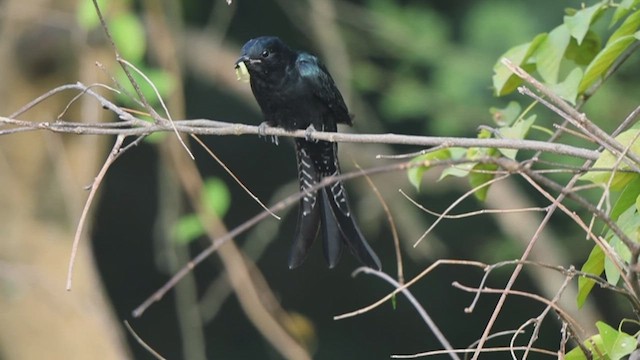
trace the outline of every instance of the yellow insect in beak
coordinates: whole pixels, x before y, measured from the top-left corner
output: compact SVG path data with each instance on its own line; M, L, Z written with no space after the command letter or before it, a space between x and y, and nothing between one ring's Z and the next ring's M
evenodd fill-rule
M246 83L250 81L250 75L246 66L244 62L241 61L236 64L235 69L238 82L239 81L245 82Z

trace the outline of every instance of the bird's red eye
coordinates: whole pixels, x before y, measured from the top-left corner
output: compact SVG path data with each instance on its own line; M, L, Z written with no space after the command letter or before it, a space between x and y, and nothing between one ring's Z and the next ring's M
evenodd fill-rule
M270 53L270 51L269 50L265 50L261 53L261 57L264 58L265 58L269 57Z

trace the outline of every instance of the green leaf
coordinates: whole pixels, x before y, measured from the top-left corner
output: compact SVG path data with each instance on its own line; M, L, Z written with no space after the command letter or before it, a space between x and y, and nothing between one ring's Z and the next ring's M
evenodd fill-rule
M622 232L631 239L637 242L640 229L640 216L635 206L631 206L621 214L616 222ZM631 259L631 252L618 236L609 230L606 236L612 249L624 263L628 264ZM605 272L607 280L610 284L615 285L618 283L621 275L615 264L608 256L605 260Z
M170 133L164 132L155 132L148 135L144 138L144 141L151 144L156 144L160 143L166 139L169 134Z
M109 27L113 39L119 51L121 56L130 62L135 63L141 63L146 50L146 41L144 28L139 18L128 12L122 13L112 18L109 22Z
M407 173L410 182L419 192L420 186L424 172L431 168L431 162L450 159L451 157L451 153L450 149L442 149L434 151L416 157L410 162L413 164L420 164L422 165L410 167Z
M202 192L202 198L203 204L207 210L212 212L221 218L225 215L231 203L231 195L225 183L221 179L213 177L214 178L209 178L204 182Z
M499 133L502 138L518 140L520 139L524 139L531 127L535 121L537 115L532 115L525 119L520 119L513 124L512 126L508 127L503 127L499 129ZM498 149L504 156L514 160L517 154L517 149L502 149Z
M422 117L428 109L428 102L430 98L427 94L428 90L425 84L417 79L417 76L395 76L396 80L391 84L387 86L385 95L380 103L381 109L385 115L393 118L414 117Z
M195 214L187 214L189 215L182 216L174 226L174 230L173 230L176 242L176 243L181 244L187 244L201 236L205 234L204 228L197 215Z
M521 67L528 72L535 70L535 64L527 64L527 62L531 56L538 48L541 43L547 38L548 34L544 33L538 35L530 42L516 46L510 49L499 58L508 58L513 63ZM520 78L512 73L507 67L503 65L501 61L499 61L493 66L494 74L492 78L493 85L496 96L502 96L512 92L523 82Z
M638 32L633 35L628 35L617 38L614 42L608 43L592 61L587 67L583 78L578 89L578 93L583 93L592 85L606 73L606 72L619 56L632 44L637 40Z
M617 330L602 321L597 321L596 326L602 339L603 346L610 360L618 360L625 356L630 354L636 348L637 342L633 336Z
M489 110L492 116L495 123L501 126L506 126L510 125L517 119L520 114L521 110L520 104L515 101L511 101L505 108L501 108L491 107Z
M587 260L582 266L581 271L587 273L597 276L600 276L604 270L604 265L605 255L601 248L597 245L595 245L592 250ZM578 294L576 299L578 308L581 308L584 304L588 295L595 285L595 281L581 276L578 280Z
M605 257L604 267L604 271L607 282L616 287L620 279L621 275L618 269L613 261L609 257ZM618 237L614 237L610 242L610 246L613 248L614 252L619 253L625 250L626 248L622 242ZM628 257L627 255L627 262L630 257L630 253L627 248ZM622 244L623 249L620 248Z
M603 343L600 333L585 340L584 345L590 352L593 356L591 357L595 360L610 360L607 358L602 358L596 354L602 354L605 352ZM580 347L576 347L564 356L564 360L585 360L587 359L585 355L582 351Z
M576 40L572 38L565 54L565 58L574 61L577 65L587 66L595 57L601 49L601 40L599 35L593 31L589 31L581 44L578 44Z
M605 5L605 4L601 2L592 6L579 10L574 15L564 17L564 22L569 30L570 35L577 40L578 44L580 44L589 30L590 25Z
M635 201L637 207L637 200L640 193L640 177L636 177L624 187L612 209L610 217L613 221L617 221L620 215L633 205Z
M611 21L610 26L612 26L625 16L631 11L632 7L635 7L640 1L638 0L623 0L618 6L613 16Z
M536 52L537 64L537 70L538 72L546 83L553 84L557 83L560 69L560 65L569 44L571 37L569 30L566 24L562 24L551 31L543 42L539 46Z
M636 154L640 154L640 139L638 139L640 133L640 129L630 129L622 133L615 138L622 146L627 147L633 141L629 151ZM623 188L632 181L636 179L639 175L635 173L621 172L617 170L611 183L611 189L615 190L619 190ZM591 171L581 176L580 179L590 181L595 184L607 185L611 176L611 171ZM613 168L618 158L605 149L600 155L594 164L592 168L603 169ZM618 166L618 170L630 170L629 165L622 161Z
M635 12L625 19L625 20L617 30L612 34L608 40L607 45L614 43L617 40L625 36L633 35L637 31L640 26L640 10Z
M490 181L495 177L495 173L490 173L497 170L498 166L494 164L477 164L469 174L469 183L472 188L478 187ZM490 186L484 186L474 192L474 196L479 200L482 201L486 200L486 197Z
M578 94L578 87L583 77L583 73L581 69L576 67L569 74L565 80L559 83L555 84L549 85L549 88L556 94L573 105L575 105Z
M466 177L476 164L477 163L469 163L463 164L453 165L443 170L439 179L437 180L441 180L447 176L462 177Z

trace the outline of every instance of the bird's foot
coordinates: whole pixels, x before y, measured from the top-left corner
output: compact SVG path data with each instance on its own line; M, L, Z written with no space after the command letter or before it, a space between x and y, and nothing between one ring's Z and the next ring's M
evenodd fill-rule
M313 138L313 133L317 131L316 130L312 123L305 129L305 140L311 142L318 142L318 140L314 139Z
M267 121L263 121L258 127L258 133L259 137L271 138L270 139L273 144L278 145L278 137L274 135L272 136L268 136L266 135L266 131L268 127L272 127L273 124Z

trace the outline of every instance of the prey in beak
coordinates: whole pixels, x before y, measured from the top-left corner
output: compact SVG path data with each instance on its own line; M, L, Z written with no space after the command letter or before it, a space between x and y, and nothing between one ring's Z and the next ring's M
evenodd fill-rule
M244 55L237 60L235 64L235 69L238 82L239 81L245 82L249 82L250 80L250 75L246 65L246 62L251 62L251 60L248 56Z

